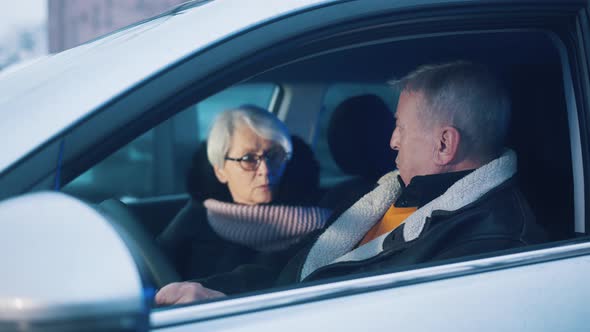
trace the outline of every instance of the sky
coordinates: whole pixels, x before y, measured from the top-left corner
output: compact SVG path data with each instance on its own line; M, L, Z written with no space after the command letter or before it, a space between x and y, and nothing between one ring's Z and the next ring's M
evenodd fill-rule
M1 0L3 4L0 11L0 35L5 35L6 33L10 33L20 26L41 23L46 21L47 13L47 0Z

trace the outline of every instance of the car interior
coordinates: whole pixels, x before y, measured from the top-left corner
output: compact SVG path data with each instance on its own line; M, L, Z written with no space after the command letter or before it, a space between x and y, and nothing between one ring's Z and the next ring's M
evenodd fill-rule
M544 31L521 31L426 35L410 39L387 38L377 34L364 41L352 35L307 45L297 50L280 52L262 65L263 58L248 73L226 84L206 97L185 100L192 106L169 110L157 126L145 127L142 134L110 145L109 151L95 156L91 166L65 168L63 191L93 204L129 236L136 247L132 250L151 281L158 287L180 279L175 270L155 245L154 239L189 201L213 197L226 200L230 192L216 181L205 155L207 129L216 114L227 108L248 104L264 107L284 121L293 135L295 151L280 190L306 197L301 205L317 205L333 208L350 204L358 199L347 188L372 186L378 177L394 168L395 153L389 147L389 138L393 129L397 95L387 82L399 78L420 65L459 60L467 60L489 65L501 78L511 94L513 114L508 144L518 155L518 180L539 222L547 230L552 242L574 238L574 196L571 145L559 45Z

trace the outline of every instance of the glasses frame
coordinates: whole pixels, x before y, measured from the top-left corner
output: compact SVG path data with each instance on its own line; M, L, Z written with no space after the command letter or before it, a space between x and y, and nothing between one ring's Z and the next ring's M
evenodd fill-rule
M262 159L264 159L267 165L267 168L273 170L278 169L286 164L286 162L290 159L291 155L285 152L283 160L275 167L270 167L269 157L269 153L274 152L271 150L266 152L261 155L250 153L244 155L238 158L234 158L227 156L223 159L230 161L238 162L240 167L245 171L256 171L260 166ZM255 157L256 162L255 166L252 168L246 165L251 165L245 158L252 155Z

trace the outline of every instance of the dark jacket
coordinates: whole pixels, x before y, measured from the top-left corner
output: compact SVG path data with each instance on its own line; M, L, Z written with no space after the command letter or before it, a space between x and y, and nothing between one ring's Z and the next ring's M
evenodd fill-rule
M384 240L382 253L365 260L335 263L319 268L301 281L309 281L367 272L384 271L411 265L484 253L544 242L546 238L545 234L535 223L535 219L523 195L517 187L515 179L510 178L472 203L455 211L434 211L426 221L424 228L416 239L406 242L403 236L403 225L389 234ZM229 273L218 275L199 281L208 287L230 294L270 287L274 285L286 285L300 282L301 271L310 249L324 230L309 235L302 247L279 274L274 270L268 271L262 266L244 266ZM457 180L469 172L433 175L426 177L425 181L416 181L416 185L411 184L397 200L396 205L420 207L441 194ZM329 222L337 219L349 206L335 211ZM416 186L422 186L422 190L416 190ZM415 196L416 192L427 193Z
M211 275L229 272L241 265L252 264L263 266L269 271L273 271L282 267L291 255L290 251L281 251L270 253L262 253L240 244L233 243L222 238L215 233L208 223L206 209L201 202L191 199L184 208L179 212L171 223L156 239L159 246L172 262L183 280L204 278Z
M404 224L392 232L384 240L382 253L365 260L335 263L319 268L306 277L303 281L309 281L358 273L379 271L422 263L485 253L500 250L520 247L531 244L543 243L546 239L546 235L535 223L535 218L523 195L517 187L515 179L511 178L489 192L476 201L456 211L433 211L418 238L408 242L404 240L403 234ZM309 250L315 241L311 240L306 247L293 258L281 273L277 284L287 284L297 282ZM446 175L435 175L435 179ZM404 200L402 195L398 201Z

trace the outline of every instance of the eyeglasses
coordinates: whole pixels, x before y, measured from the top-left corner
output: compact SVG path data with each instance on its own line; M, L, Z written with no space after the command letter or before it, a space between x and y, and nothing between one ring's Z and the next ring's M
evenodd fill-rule
M258 155L253 153L249 153L239 158L233 158L226 156L225 159L226 160L239 162L241 168L246 171L252 171L257 170L261 163L262 158L266 161L267 168L274 170L280 169L286 162L289 158L289 154L288 154L281 148L270 150L261 155Z

